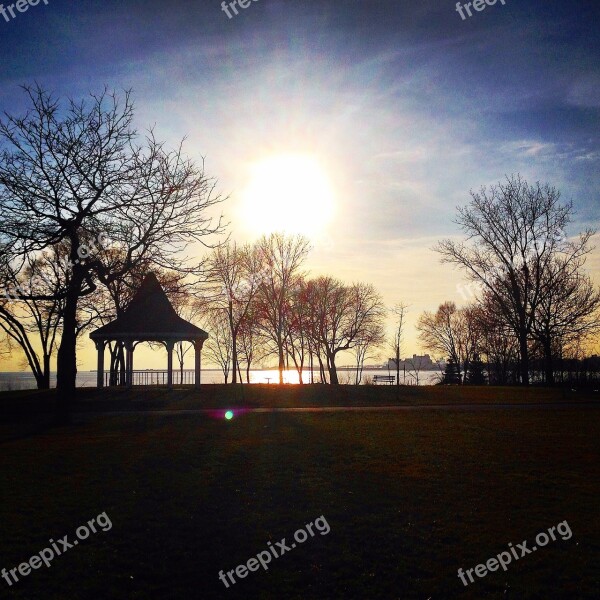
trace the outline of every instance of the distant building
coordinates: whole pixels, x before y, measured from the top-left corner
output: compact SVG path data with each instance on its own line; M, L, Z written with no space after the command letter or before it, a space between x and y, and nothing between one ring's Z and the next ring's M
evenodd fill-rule
M439 370L440 364L433 362L429 354L422 355L422 356L414 354L412 358L405 358L400 360L400 369L408 371L411 370L421 370L425 371L430 370ZM393 358L389 358L386 364L384 363L383 368L390 370L396 370L396 360ZM442 363L440 367L444 368L444 363Z

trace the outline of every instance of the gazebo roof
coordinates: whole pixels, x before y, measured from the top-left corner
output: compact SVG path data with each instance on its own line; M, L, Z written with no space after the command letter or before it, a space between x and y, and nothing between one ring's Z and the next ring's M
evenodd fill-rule
M124 313L113 321L91 333L90 338L94 340L126 340L149 341L169 341L204 340L208 338L208 334L198 327L178 316L161 286L155 274L150 272L145 278Z

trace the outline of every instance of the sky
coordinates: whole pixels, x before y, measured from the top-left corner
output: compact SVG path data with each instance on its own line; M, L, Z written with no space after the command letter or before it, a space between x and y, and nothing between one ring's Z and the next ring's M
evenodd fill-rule
M248 242L276 227L302 228L315 245L306 266L312 275L330 274L346 280L373 283L389 307L401 301L409 305L404 354L421 352L413 325L423 310L435 310L444 300L464 301L457 287L466 281L462 273L442 264L432 248L439 239L462 235L454 221L457 207L469 202L469 192L518 172L531 182L549 182L561 191L563 199L574 203L576 214L567 235L598 226L600 178L600 6L596 0L501 0L462 19L453 0L335 1L252 0L246 8L228 8L230 19L218 0L134 1L44 0L7 20L0 16L0 110L19 115L26 107L21 85L37 82L57 96L81 98L104 89L133 90L138 130L154 127L158 137L175 147L184 136L187 155L205 162L206 173L218 180L218 190L229 198L221 205L234 239ZM79 367L90 370L96 365L91 345L83 343ZM139 359L147 367L164 367L164 356L144 352ZM590 272L600 283L600 251L594 250L587 263ZM17 368L15 361L3 365L2 370Z

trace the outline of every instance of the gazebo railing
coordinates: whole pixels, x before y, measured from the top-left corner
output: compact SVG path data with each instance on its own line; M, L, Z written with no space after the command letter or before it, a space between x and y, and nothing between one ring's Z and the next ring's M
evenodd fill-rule
M133 370L132 385L137 386L167 386L168 382L168 370ZM172 374L173 376L173 385L195 385L195 371L192 369L176 370L174 369ZM110 373L104 372L104 386L108 387L115 384L110 379ZM118 380L116 385L119 385Z

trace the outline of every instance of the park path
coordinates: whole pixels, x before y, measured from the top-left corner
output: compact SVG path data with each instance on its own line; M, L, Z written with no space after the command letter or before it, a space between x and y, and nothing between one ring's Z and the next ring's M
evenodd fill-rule
M140 410L78 412L73 415L78 418L89 416L131 416L140 414L162 416L187 415L207 415L211 416L231 410L236 414L261 413L326 413L349 412L393 412L439 410L481 411L503 409L539 409L543 410L573 408L600 409L600 402L564 402L562 403L531 403L509 404L451 404L415 405L351 406L309 407L237 407L233 405L227 408L184 409Z

